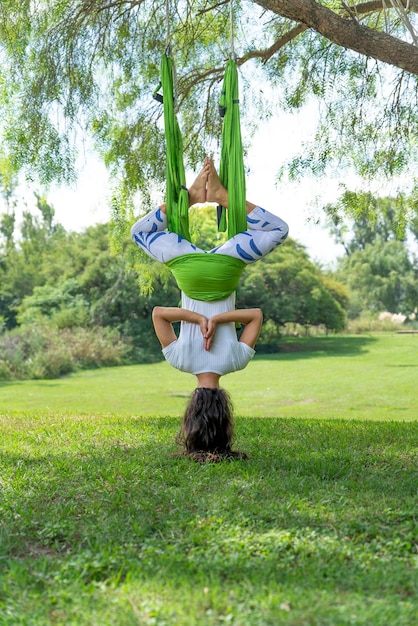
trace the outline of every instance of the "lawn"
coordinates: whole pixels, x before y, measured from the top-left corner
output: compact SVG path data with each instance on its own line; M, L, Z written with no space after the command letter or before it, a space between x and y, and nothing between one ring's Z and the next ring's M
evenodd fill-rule
M287 340L283 353L276 355L257 355L248 368L224 378L223 383L232 396L237 415L248 417L291 417L329 419L417 420L418 335L382 335L316 338ZM58 380L0 382L0 412L7 412L32 410L52 413L86 415L112 414L134 416L178 416L182 414L187 398L194 387L194 377L176 371L165 362L152 365L139 365L86 371Z
M237 447L247 452L250 460L201 465L169 455L177 449L173 441L193 380L161 364L85 372L57 381L3 383L0 389L0 625L124 626L133 625L319 625L409 626L418 623L418 421L415 413L418 358L418 336L387 335L290 340L282 354L256 360L244 371L224 379L236 402Z

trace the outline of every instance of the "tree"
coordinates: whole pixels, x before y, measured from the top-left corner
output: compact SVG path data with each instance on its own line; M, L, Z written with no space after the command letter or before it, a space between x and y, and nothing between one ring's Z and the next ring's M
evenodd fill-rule
M1 81L0 94L3 138L15 168L27 167L47 181L74 177L75 127L92 133L104 160L122 180L124 192L149 191L149 181L163 179L164 147L159 119L162 108L151 98L158 81L159 58L166 47L168 30L178 69L177 91L187 160L192 165L201 159L203 151L215 147L220 127L216 103L219 83L229 51L229 7L227 1L189 0L183 3L171 2L168 23L165 4L149 0L50 0L46 3L32 3L27 0L3 0L1 4L0 36L4 75L8 79ZM299 108L312 97L322 104L315 141L302 147L301 153L289 165L289 173L294 177L308 170L323 175L332 164L340 170L351 166L363 176L391 175L411 169L416 160L418 48L415 44L418 0L388 0L337 2L333 0L257 0L246 4L233 0L237 61L256 107L258 118L271 114L273 102L280 100L285 109Z
M309 259L303 247L289 239L285 245L278 248L267 257L245 269L238 291L238 306L244 308L258 306L262 309L266 322L271 321L278 327L288 323L300 324L306 327L313 325L324 325L327 329L339 331L345 327L345 315L344 308L348 302L348 294L344 286L323 276L320 271Z
M8 237L2 247L0 237L0 311L1 323L5 331L40 323L49 327L53 330L80 327L90 328L106 327L118 332L129 342L137 359L144 360L160 353L160 347L153 331L151 313L154 306L163 302L176 307L179 300L179 291L173 279L161 280L154 276L152 294L140 294L137 271L127 267L127 254L112 255L108 224L101 224L88 228L82 233L66 232L61 225L55 224L53 208L38 199L38 206L43 218L26 212L20 232L7 230ZM129 250L134 249L133 243L129 241Z
M411 216L408 222L409 229L412 234L415 238L418 243L418 186L416 186L410 198L410 206Z
M350 256L343 258L336 273L336 278L345 283L350 289L352 293L349 312L350 317L356 317L363 311L369 311L375 313L387 311L409 315L415 311L418 304L418 271L409 258L405 245L401 242L393 239L386 241L378 239L372 243L367 243L363 249L357 249Z
M357 317L363 310L375 313L386 310L395 313L411 314L418 304L418 290L416 286L418 266L407 244L411 234L417 238L417 204L414 196L405 197L402 193L396 198L379 198L370 193L360 192L353 192L346 190L336 203L325 206L330 229L337 242L343 244L347 257L339 259L337 268L336 277L350 288L349 317ZM410 213L410 220L405 220L405 209Z
M330 231L336 242L342 244L348 256L357 250L364 250L367 244L373 243L377 240L385 242L395 239L405 242L408 229L413 233L414 225L414 201L413 197L405 198L402 193L396 198L387 197L382 199L369 192L353 192L347 189L335 203L326 205L324 209ZM405 215L406 211L411 211L411 218L408 224Z
M22 207L22 221L18 234L16 230L15 210L19 202L17 198L13 198L12 209L0 216L0 318L7 329L13 328L16 324L16 311L24 297L31 294L36 286L44 284L45 280L45 273L55 272L55 277L62 277L62 268L50 266L50 249L60 249L64 230L62 226L54 224L54 209L41 195L35 195L37 208L41 215L33 214L26 207Z

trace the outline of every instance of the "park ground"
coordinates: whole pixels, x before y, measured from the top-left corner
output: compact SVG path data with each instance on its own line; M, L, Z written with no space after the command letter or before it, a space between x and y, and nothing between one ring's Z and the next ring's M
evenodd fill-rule
M0 625L83 625L120 626L137 625L330 625L410 626L418 623L418 431L417 408L418 335L384 334L287 339L280 355L257 356L247 369L224 379L236 407L237 448L247 451L250 460L201 465L169 455L177 450L174 440L193 380L162 363L86 371L59 380L0 383Z

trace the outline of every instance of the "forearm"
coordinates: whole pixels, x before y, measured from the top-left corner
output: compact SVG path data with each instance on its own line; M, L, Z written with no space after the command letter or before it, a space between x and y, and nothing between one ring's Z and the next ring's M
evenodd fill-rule
M242 342L253 348L258 338L263 320L262 309L239 309L219 314L218 314L209 319L208 324L208 329L205 335L205 347L208 351L212 345L218 324L233 323L241 323L245 324L245 328L240 338L240 342Z
M256 308L254 309L239 309L226 312L215 315L210 319L216 324L228 323L230 322L247 324L257 319L262 319L262 313L260 309Z
M182 321L199 324L206 319L203 315L190 310L177 307L158 307L160 306L154 308L153 317L159 317L165 321L169 323L177 322Z
M200 326L203 336L207 329L207 321L205 317L195 312L180 308L174 307L162 307L158 306L153 309L152 318L156 334L163 348L164 348L177 339L172 324L173 322L184 321L197 324Z

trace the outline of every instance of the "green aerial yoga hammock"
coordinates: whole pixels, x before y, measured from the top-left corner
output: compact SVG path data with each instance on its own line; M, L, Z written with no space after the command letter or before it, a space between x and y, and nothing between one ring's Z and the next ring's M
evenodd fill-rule
M228 190L228 239L247 229L246 215L245 182L239 112L238 89L238 75L235 62L231 60L227 63L220 105L224 119L223 123L220 174L221 181ZM161 62L161 82L153 96L164 104L164 123L166 143L166 208L168 229L190 241L188 213L188 194L185 184L185 174L183 160L183 145L174 105L173 60L165 53ZM173 274L180 289L190 297L197 300L212 301L224 299L236 290L245 262L225 255L205 254L198 253L180 256L166 264ZM224 208L219 230L226 230L226 218ZM163 97L157 93L161 86L163 91Z
M246 230L246 189L240 121L238 84L238 73L235 61L228 60L219 105L223 120L221 158L219 175L222 183L228 191L228 219L223 208L219 229L224 232L228 223L228 238ZM183 141L175 112L174 98L173 59L165 53L161 61L161 75L160 84L156 91L162 86L163 98L154 92L154 97L164 103L164 124L166 143L166 196L168 229L190 240L188 213L188 195L185 182L185 173L183 159Z

